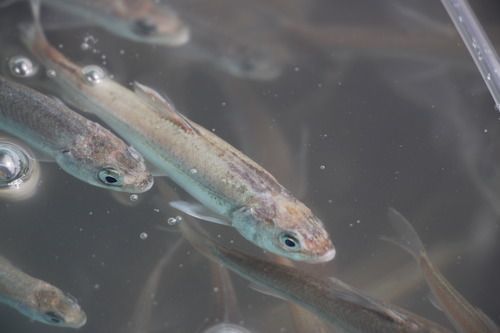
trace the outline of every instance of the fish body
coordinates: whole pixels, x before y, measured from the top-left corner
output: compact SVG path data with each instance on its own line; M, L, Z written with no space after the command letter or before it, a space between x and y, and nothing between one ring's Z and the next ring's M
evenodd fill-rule
M21 271L12 265L7 259L0 257L0 302L10 306L29 318L49 325L73 328L79 328L85 325L87 318L85 313L81 308L73 297L69 296L56 287L48 283L33 277Z
M432 263L429 258L425 249L418 235L407 219L394 209L389 209L389 216L390 220L400 237L400 239L383 238L399 246L411 254L418 263L423 275L435 298L457 330L464 333L496 333L500 332L496 324L479 309L470 304L450 283Z
M36 149L52 157L62 169L75 177L92 185L109 189L130 192L143 192L149 190L153 183L152 175L146 170L144 161L141 155L131 147L127 146L123 141L97 123L90 121L68 108L62 103L25 86L4 78L0 76L0 129L20 138Z
M117 35L135 41L161 45L174 46L182 45L188 42L190 38L190 32L189 28L182 20L173 9L164 4L159 4L152 0L88 0L84 1L78 0L44 0L42 4L73 14L97 25Z
M291 259L318 262L331 260L335 254L333 245L321 221L301 202L288 191L270 174L255 162L219 137L177 112L173 105L152 89L137 83L132 91L105 76L97 83L91 84L86 80L85 69L73 63L48 43L39 25L34 25L22 31L24 41L31 51L47 68L54 69L57 74L54 78L64 99L82 110L93 113L130 142L157 168L212 211L222 216L246 238L264 249Z
M188 241L202 254L218 262L247 280L267 290L281 298L299 304L330 323L335 327L349 333L361 333L374 332L381 333L392 332L396 333L407 332L451 332L441 326L395 306L378 301L362 294L338 280L318 278L291 267L269 262L246 254L237 250L228 248L213 241L205 234L193 228L185 220L181 225L181 230Z

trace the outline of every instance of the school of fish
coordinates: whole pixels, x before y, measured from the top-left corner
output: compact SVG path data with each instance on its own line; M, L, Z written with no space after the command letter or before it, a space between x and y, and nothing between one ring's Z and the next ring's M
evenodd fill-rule
M69 175L92 186L113 192L113 197L147 192L156 184L160 191L162 204L185 214L179 228L179 238L149 274L126 331L133 333L149 332L152 309L151 298L161 283L167 264L182 245L182 237L211 262L211 280L221 291L217 296L218 322L200 325L204 332L251 332L244 325L229 271L248 281L255 290L288 303L297 328L305 332L382 332L453 332L448 328L393 304L377 299L333 277L318 276L293 263L327 264L335 258L337 252L329 232L330 220L325 223L295 194L286 188L267 170L222 138L184 115L167 96L167 92L158 90L142 82L143 78L124 83L97 65L84 65L65 52L64 48L53 45L45 31L61 29L44 19L42 9L66 15L77 25L98 27L130 43L144 43L171 52L179 57L210 64L217 69L241 79L271 81L279 77L291 59L271 38L261 45L250 44L198 13L208 11L200 3L198 8L189 1L179 3L148 0L8 0L0 3L0 11L11 6L24 6L32 20L20 22L17 28L19 41L29 52L29 57L19 57L9 62L10 74L0 74L0 130L16 139L0 138L0 200L26 200L40 187L40 162L54 162ZM79 329L87 323L87 315L76 299L53 285L27 274L0 255L0 301L32 320L48 325ZM386 241L396 244L414 257L429 289L457 333L500 333L493 320L466 300L433 264L413 226L398 212L390 207L388 218L397 232L397 237L383 237ZM268 260L253 256L214 239L208 231L214 224L233 228L246 240L272 256ZM275 23L316 44L323 32L304 28L273 7ZM169 190L161 176L166 176L186 193ZM247 14L267 19L256 3ZM222 34L224 42L211 43L213 34ZM248 23L243 15L233 18L244 26ZM29 81L36 76L42 84Z

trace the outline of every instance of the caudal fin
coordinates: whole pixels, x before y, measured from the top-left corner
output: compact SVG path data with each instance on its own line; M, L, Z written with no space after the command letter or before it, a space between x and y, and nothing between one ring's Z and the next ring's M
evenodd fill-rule
M43 46L49 44L45 35L41 24L40 7L41 7L40 0L30 0L30 5L33 17L33 23L24 23L20 25L20 35L21 39L25 46L33 52L35 52Z
M406 251L410 254L416 259L426 254L424 246L417 233L414 229L409 221L400 213L396 210L394 208L390 207L388 211L388 217L391 224L394 229L397 233L397 236L393 237L382 236L381 239L392 243L400 247Z

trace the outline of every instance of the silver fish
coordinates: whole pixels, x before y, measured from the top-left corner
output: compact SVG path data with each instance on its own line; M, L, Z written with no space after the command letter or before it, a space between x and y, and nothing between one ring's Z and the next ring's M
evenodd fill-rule
M447 280L438 269L434 267L427 255L426 251L418 235L411 225L409 221L397 211L391 208L389 211L389 218L394 228L399 234L400 239L387 238L383 238L399 246L412 255L419 265L427 283L442 309L443 309L454 326L459 332L468 333L498 333L499 330L495 323L480 310L469 303Z
M0 129L20 138L38 150L52 157L61 168L73 176L92 185L112 190L130 192L143 192L149 190L153 184L153 178L147 170L142 156L133 148L127 145L112 133L95 122L90 121L73 111L57 100L48 97L32 89L4 78L0 77Z
M185 220L180 226L181 230L188 241L202 254L215 261L223 264L235 273L277 296L296 303L304 307L338 328L350 333L360 333L375 332L379 333L392 332L450 332L449 330L439 325L393 305L387 304L364 295L346 284L336 279L322 279L293 268L263 260L213 242L203 231L196 230Z
M322 223L308 208L288 191L270 174L259 165L216 135L177 112L173 105L153 90L136 82L132 91L105 76L88 83L89 72L73 63L48 43L38 22L36 7L34 7L35 25L22 29L22 38L34 55L48 68L54 69L57 74L53 79L58 85L58 90L69 103L96 115L117 132L127 138L152 164L212 211L204 212L205 207L176 202L176 207L190 214L212 221L230 225L237 229L244 237L270 252L296 260L323 262L333 259L335 251L329 236ZM213 218L214 212L219 215Z
M88 0L84 1L78 0L44 0L42 4L65 11L95 24L119 36L139 42L170 46L179 46L188 42L190 38L190 29L182 20L176 12L166 4L160 4L156 1L152 0Z
M33 277L21 271L12 265L7 259L0 257L0 302L8 305L33 320L41 322L48 325L72 328L79 328L85 325L87 318L85 313L78 304L74 297L66 294L56 287L48 283Z

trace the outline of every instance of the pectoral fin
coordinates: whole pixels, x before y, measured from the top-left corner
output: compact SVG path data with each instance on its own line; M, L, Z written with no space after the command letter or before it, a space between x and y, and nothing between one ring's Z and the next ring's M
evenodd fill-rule
M226 226L230 226L230 223L223 217L209 210L201 204L191 203L184 201L170 201L170 206L179 210L186 214L196 218L202 220Z

